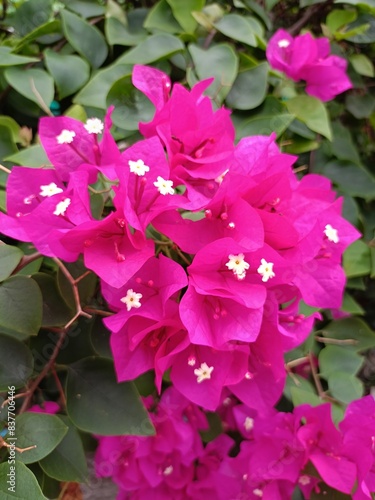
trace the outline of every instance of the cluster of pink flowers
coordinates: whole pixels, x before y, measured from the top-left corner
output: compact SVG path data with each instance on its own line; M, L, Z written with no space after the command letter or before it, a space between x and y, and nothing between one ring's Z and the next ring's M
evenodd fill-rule
M284 500L292 497L294 489L298 486L308 500L312 491L319 492L325 483L340 492L351 494L357 482L354 500L363 500L371 498L370 492L375 490L375 400L370 396L353 402L348 406L344 418L336 429L331 417L329 403L314 407L303 405L295 408L293 413L280 413L271 409L265 414L260 414L229 396L222 401L223 427L240 437L236 442L226 434L222 433L203 447L199 431L207 430L207 419L201 409L180 395L174 388L170 386L157 404L149 397L147 402L157 435L150 437L120 436L99 438L99 444L95 459L97 476L102 477L111 477L119 488L118 499L147 500L151 498L163 500L168 498L179 499L206 500L211 497L221 500Z
M201 95L211 80L198 83L190 92L177 83L173 88L167 75L154 68L134 66L133 83L150 98L156 109L153 122L139 125L145 138L121 153L110 133L110 108L104 123L93 117L84 124L69 117L41 118L39 132L41 141L54 168L13 167L7 186L7 215L0 213L0 231L19 240L30 241L45 255L73 261L83 254L85 265L101 278L103 294L115 314L103 321L112 333L111 344L118 380L132 380L151 369L155 369L156 385L160 392L163 375L169 368L172 384L191 401L209 410L217 409L224 389L228 389L250 407L261 409L271 407L282 394L285 377L283 353L302 343L311 330L316 314L306 318L298 312L300 299L317 308L338 308L341 304L345 281L341 261L342 251L360 235L341 215L342 200L337 198L328 180L318 175L305 175L300 182L291 169L296 157L280 152L273 136L247 137L234 146L234 129L227 109L213 111L210 99ZM109 186L107 196L115 208L100 220L93 218L90 207L89 187L99 176ZM178 262L170 258L174 251Z
M328 101L332 99L337 95L351 88L352 84L346 73L347 67L347 61L341 57L334 55L330 55L330 49L329 40L325 37L314 39L309 32L294 38L286 31L280 28L270 40L266 52L267 58L272 68L282 71L290 78L296 81L305 80L307 93L323 101Z
M155 68L134 66L133 84L150 98L156 109L152 122L139 124L145 139L120 152L110 132L112 108L108 110L104 123L93 117L84 124L70 117L41 118L39 136L53 168L13 167L7 186L7 215L0 213L0 231L19 240L33 243L42 254L74 262L82 253L86 267L100 276L103 295L114 314L103 321L112 334L110 340L118 381L133 380L149 370L154 370L157 390L161 393L164 374L168 371L173 386L164 393L156 411L151 413L157 433L153 438L101 438L98 454L98 473L114 477L122 492L119 498L127 498L127 492L134 491L134 498L149 498L150 487L154 498L209 498L214 487L218 498L228 498L226 486L237 481L238 496L243 489L249 497L280 498L300 480L300 472L310 459L327 483L319 463L322 449L342 458L342 435L331 429L324 440L319 433L324 431L320 418L328 419L328 407L297 409L293 415L277 414L271 409L283 392L285 378L284 353L304 342L318 313L305 317L299 310L301 300L316 308L340 308L346 279L340 263L344 249L359 237L359 232L341 217L342 199L337 199L328 179L308 173L299 181L292 168L296 157L280 152L273 136L248 137L234 145L234 128L227 109L213 110L211 100L202 94L212 80L200 81L190 92L177 83L172 87L169 77ZM233 410L234 419L246 412L246 435L249 439L251 419L259 417L259 428L234 459L228 456L234 442L224 434L203 448L198 432L207 426L205 415L196 405L210 411L221 409L230 398L244 404ZM289 453L289 444L298 443L292 465L283 468L280 477L268 477L261 464ZM99 180L105 203L102 217L98 221L91 212L90 192ZM365 484L368 474L368 461L357 468ZM100 463L110 463L113 467L105 473Z

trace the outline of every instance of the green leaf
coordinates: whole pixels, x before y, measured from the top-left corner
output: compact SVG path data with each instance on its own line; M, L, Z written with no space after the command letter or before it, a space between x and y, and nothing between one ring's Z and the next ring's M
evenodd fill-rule
M45 273L35 273L32 277L38 285L42 293L43 301L43 308L42 325L43 327L62 326L66 324L73 317L74 313L72 309L70 309L63 299L58 288L55 278Z
M328 384L330 392L333 397L344 403L348 404L354 400L359 399L363 394L363 385L361 381L357 378L345 372L332 372L328 378Z
M16 388L23 387L33 372L33 365L34 363L32 354L26 345L18 340L8 336L0 335L0 391L7 391L9 386L15 386Z
M363 357L359 355L354 351L344 346L336 345L328 345L322 349L319 354L319 369L322 376L328 380L332 373L339 372L345 372L350 375L355 376L363 363Z
M142 41L147 37L147 31L141 27L137 30L135 30L133 25L125 26L118 19L111 17L106 20L105 27L105 32L107 40L110 45L118 45L131 46L136 45Z
M90 17L102 16L105 12L103 5L99 5L99 1L85 0L63 0L63 3L71 10L75 12L85 18Z
M309 96L297 96L287 101L286 104L288 111L304 123L312 130L324 136L330 140L332 139L332 133L328 113L323 103L317 98Z
M253 25L250 23L246 17L235 14L228 14L221 19L215 24L215 28L222 33L228 37L232 39L237 40L253 47L257 46L256 34L253 29Z
M42 25L37 27L32 31L22 38L15 46L14 51L20 51L22 48L38 38L53 33L59 33L61 30L61 25L60 21L55 19L56 20L48 21Z
M108 17L105 24L105 29L106 37L110 45L119 45L132 46L136 45L148 37L148 32L146 31L145 20L149 11L148 9L138 8L127 13L127 18L123 24L118 17Z
M73 98L73 102L86 106L94 107L102 109L106 109L106 97L113 83L123 76L125 74L129 74L132 70L132 65L116 64L99 71L94 76L84 88Z
M35 167L39 167L43 165L49 165L50 163L44 149L39 145L33 145L29 147L16 153L6 157L6 160L18 165L24 166Z
M20 339L24 339L31 335L37 335L42 322L42 296L38 285L30 278L23 276L14 276L0 284L0 331Z
M339 160L334 160L327 163L324 167L323 174L331 179L343 192L355 197L360 197L366 200L371 200L375 198L375 181L371 174L364 168L349 161Z
M89 0L63 0L63 3L71 10L75 12L85 18L100 16L104 14L105 10L103 6L98 3L100 2Z
M174 34L183 32L182 28L173 15L172 9L166 0L158 1L150 11L144 23L144 27L150 31L154 30L161 31L167 33Z
M245 121L238 127L236 127L236 139L238 140L246 136L259 135L269 135L274 131L278 137L287 129L289 125L294 119L294 115L283 113L281 114L259 115L251 118Z
M99 30L78 16L64 9L61 13L64 33L67 39L74 49L81 55L87 59L94 68L100 67L106 59L108 54L108 49L104 38Z
M138 130L139 122L147 122L151 120L154 114L155 110L153 105L146 96L132 85L131 76L127 75L114 82L107 96L107 106L114 105L115 107L112 117L113 123L119 127L128 130Z
M286 382L284 389L284 395L292 402L292 396L291 389L293 388L316 395L316 391L314 387L309 380L297 374L293 374L293 377L289 376L287 377ZM299 397L298 392L295 396Z
M148 64L164 58L168 58L169 57L177 52L184 50L184 45L178 38L169 34L156 34L151 36L132 49L127 52L116 61L117 64Z
M375 98L369 94L363 95L347 95L345 101L346 103L346 107L355 118L360 119L367 118L374 112L375 108Z
M12 118L8 116L4 115L0 115L0 126L2 126L7 127L10 131L12 135L12 138L14 142L20 142L19 131L20 131L20 127L16 121Z
M31 32L48 21L52 14L52 0L34 0L31 2L23 2L19 5L17 5L12 22L12 26L15 30L18 36L22 37Z
M353 351L360 352L375 347L375 334L361 318L351 317L333 321L326 326L324 328L321 333L326 337L341 340L346 340L350 339L354 342L348 345Z
M215 77L214 81L207 90L206 94L214 98L217 103L221 103L228 94L237 75L239 62L236 54L231 46L226 44L218 44L206 50L192 44L189 47L189 51L193 60L195 72L200 80L212 77Z
M375 20L374 15L365 13L359 15L357 19L347 27L348 31L355 29L360 30L355 34L347 39L355 43L364 44L370 44L375 42Z
M43 102L45 107L49 108L50 104L54 97L54 83L52 77L44 70L33 68L24 69L16 68L9 68L4 73L5 77L9 84L23 96L39 105L43 110Z
M193 33L197 27L197 23L191 13L194 11L201 11L205 4L205 0L167 0L173 12L175 18L185 31L189 33Z
M226 99L226 102L229 107L236 109L244 110L253 109L260 105L264 101L267 90L268 63L264 62L253 68L239 73Z
M334 9L328 14L326 19L326 23L331 32L333 33L355 20L357 16L357 12L354 10L344 10Z
M341 124L341 123L337 121L332 124L333 136L332 145L332 153L339 159L352 162L360 165L361 161L356 147L353 141L352 136L348 128Z
M47 50L44 52L46 65L48 70L54 78L59 95L60 100L61 99L78 91L88 80L90 76L90 68L88 63L80 57L73 55L62 55L52 50ZM66 71L68 67L70 71Z
M50 454L62 440L69 428L64 424L60 418L55 415L44 414L42 413L27 412L20 415L16 418L17 442L17 447L24 448L35 445L37 447L17 456L19 460L26 464L38 461Z
M349 278L363 276L370 274L371 268L371 263L370 248L365 242L361 240L357 240L348 247L344 253L343 258L343 264L346 276Z
M0 124L0 163L3 163L4 159L17 151L17 146L13 140L12 131L6 126ZM5 171L0 171L0 185L5 187L7 181L8 175Z
M309 404L312 406L317 406L321 404L322 404L322 402L320 398L313 392L307 391L303 389L301 389L297 387L291 387L290 391L291 391L293 405L296 406L303 404Z
M13 465L6 462L0 464L0 492L2 500L16 500L14 499L22 500L26 499L31 500L47 500L42 491L33 473L22 462L16 461ZM8 481L13 479L7 475L13 472L15 473L15 485L13 490L8 489L14 485L8 483ZM10 468L14 466L14 470Z
M59 417L68 428L68 431L65 435L62 440L52 452L39 462L42 469L48 476L60 481L69 482L84 482L87 480L88 472L85 454L80 436L77 430L68 418L64 416Z
M69 366L66 390L68 414L75 425L84 431L102 435L120 435L124 434L137 435L152 435L154 431L153 427L135 389L133 384L129 382L118 383L115 376L113 365L109 359L90 357Z
M347 312L351 314L362 315L366 314L365 313L364 309L358 304L350 294L346 292L344 296L343 303L341 309L342 311Z
M21 260L23 256L23 252L19 248L9 245L0 244L0 282L4 280L10 276L17 266Z
M354 54L349 57L350 64L351 63L357 73L363 76L374 77L375 75L373 62L364 54Z

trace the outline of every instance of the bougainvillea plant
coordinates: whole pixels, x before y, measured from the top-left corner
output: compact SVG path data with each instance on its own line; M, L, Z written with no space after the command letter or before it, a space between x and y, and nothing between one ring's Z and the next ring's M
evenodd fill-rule
M82 117L79 106L61 115L40 91L41 75L30 54L18 55L0 44L0 57L17 65L31 63L29 80L16 79L18 68L5 69L4 79L24 96L29 84L36 104L48 115L38 118L36 144L12 156L18 165L0 165L5 187L4 210L0 211L0 372L0 497L82 499L81 486L91 474L90 489L82 495L90 499L97 485L110 484L117 500L258 500L373 499L375 492L375 399L371 390L364 391L357 374L367 350L375 345L373 333L363 321L349 315L359 306L345 291L350 275L351 256L362 256L354 266L363 266L362 235L348 207L348 193L321 170L304 165L306 151L319 155L317 164L337 150L342 123L336 123L336 145L326 146L333 134L327 112L339 116L339 100L360 87L347 60L332 40L341 41L339 27L328 16L323 37L298 29L299 21L288 30L277 28L267 42L250 17L220 13L220 5L189 2L189 12L181 14L179 2L160 0L147 14L136 8L131 30L117 2L107 2L106 36L111 40L129 37L132 47L116 64L94 74L81 96L107 85L107 99ZM25 36L46 45L60 28L70 45L61 52L66 41L57 39L56 54L45 48L43 59L63 101L66 86L58 59L80 66L72 48L81 53L74 34L78 28L102 37L93 17L92 25L83 20L84 14L54 5L58 16ZM239 28L243 22L254 30L254 47L264 51L268 62L260 63L242 51L239 57L242 66L234 82L227 83L232 47L212 42L217 33L248 43L252 38ZM173 34L172 13L190 42L186 15L195 24L209 32L202 45L190 44L187 67L169 46L176 37L159 33L162 28ZM256 88L265 69L274 93L266 99ZM99 67L108 55L81 50L93 67ZM251 97L259 92L260 101L249 105L244 85L254 81ZM170 49L173 53L174 75L163 59ZM163 36L164 56L143 56L157 49ZM264 105L264 109L248 118L244 112ZM145 41L141 30L156 29ZM14 124L0 117L0 129ZM216 54L219 70L208 62ZM344 27L353 19L340 14ZM83 13L91 2L81 2ZM310 14L320 10L313 2ZM186 81L178 72L186 68ZM108 22L121 19L122 26Z

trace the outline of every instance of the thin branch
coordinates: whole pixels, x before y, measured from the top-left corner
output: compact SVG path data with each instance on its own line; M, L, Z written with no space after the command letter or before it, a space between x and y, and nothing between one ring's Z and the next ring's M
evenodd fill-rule
M60 350L65 340L68 330L67 328L60 330L60 336L55 346L51 356L41 372L32 383L27 391L27 395L22 405L19 413L21 414L25 412L28 408L33 395L35 391L38 387L41 381L43 380L54 364L56 360Z
M0 436L0 448L4 447L8 448L12 448L18 452L21 453L28 451L37 447L37 445L33 445L26 448L19 448L13 445L8 443Z
M47 105L44 101L41 95L37 89L35 85L34 80L33 78L30 78L30 84L33 94L35 95L40 106L46 114L52 117L54 116L53 114Z
M76 313L70 321L65 325L64 330L68 329L75 321L77 319L81 316L83 316L87 318L91 318L92 316L86 312L82 310L81 306L79 293L77 284L78 284L80 280L84 278L90 271L85 272L83 275L76 279L73 278L69 271L61 261L61 260L57 258L52 258L56 263L71 285L75 303L76 309Z
M354 339L339 339L329 338L318 336L314 337L318 342L326 344L341 345L357 345L358 341Z
M51 369L52 374L54 378L56 385L59 391L61 402L62 406L65 407L66 405L66 399L65 395L64 390L61 383L60 378L59 378L55 368L55 365L53 365Z
M307 8L303 16L291 26L288 30L291 35L295 35L299 33L302 28L309 22L311 18L315 17L319 12L323 10L327 7L334 3L334 0L327 0L326 2L318 4L313 5Z
M35 252L29 255L26 255L22 258L20 262L13 272L12 274L16 274L17 273L29 264L34 261L44 256L39 252Z
M320 378L315 366L313 357L312 353L309 353L309 356L308 356L310 364L311 370L312 375L316 389L320 398L324 400L325 396L326 396L321 383Z
M89 307L85 307L84 310L84 311L89 313L92 314L96 314L96 315L108 317L113 315L115 314L114 312L106 311Z
M23 397L28 395L29 391L25 391L27 392L19 393L15 395L10 399L9 398L3 401L3 402L0 407L1 409L5 407L11 400Z
M11 172L11 170L10 170L4 166L0 164L0 170L1 170L7 173L8 174L12 173Z
M310 360L308 356L303 356L305 357L298 358L287 363L286 364L287 368L291 369L292 368L296 367Z

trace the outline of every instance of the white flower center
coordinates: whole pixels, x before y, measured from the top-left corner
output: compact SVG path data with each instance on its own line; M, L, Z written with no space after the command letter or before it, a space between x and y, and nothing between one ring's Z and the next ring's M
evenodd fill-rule
M339 240L338 231L335 229L329 224L328 223L325 227L324 233L328 240L335 243L337 243L341 240Z
M163 195L167 195L168 194L173 195L175 192L173 188L173 181L164 179L160 176L157 176L157 181L153 183L156 188L158 189L159 193Z
M273 265L275 265L271 262L267 262L265 259L261 259L261 264L258 268L257 271L262 277L262 281L265 282L274 277L275 277L275 273L273 271Z
M230 271L231 269L233 272L237 277L237 278L241 280L245 278L246 274L246 270L248 270L250 266L244 259L246 259L245 258L244 254L240 253L241 254L235 255L231 254L228 256L229 260L226 264L226 265Z
M205 362L201 364L200 368L194 370L194 375L198 376L197 377L197 382L200 383L205 380L211 379L211 374L214 369L214 367L209 367Z
M253 429L254 425L254 420L250 417L246 417L244 424L244 427L247 432L251 431Z
M229 171L229 169L226 169L223 173L216 178L215 181L216 182L219 184L221 184L223 182L224 178Z
M75 136L76 135L74 131L70 131L65 129L56 137L58 144L68 144L72 143Z
M145 165L144 161L140 159L136 161L133 161L129 160L128 164L131 172L139 176L144 176L146 172L149 172L150 170L149 166Z
M299 478L298 482L302 485L304 486L310 484L310 479L307 475L303 475Z
M196 362L196 358L192 356L188 358L188 365L191 366L195 366Z
M278 46L281 48L285 48L289 46L290 45L290 41L286 39L282 39L278 41Z
M89 118L84 126L88 133L93 134L100 134L103 132L104 126L103 122L100 119L96 118Z
M126 296L120 299L125 305L126 303L127 311L129 311L133 308L140 308L141 304L140 299L142 298L142 294L134 292L133 289L128 289L127 292Z
M39 195L45 197L50 197L56 194L62 193L63 191L64 190L60 188L53 182L48 185L44 185L40 186L41 191L40 191Z
M263 498L263 491L257 488L253 490L253 494L256 496L261 498L262 496Z
M52 213L57 216L61 215L65 215L65 213L71 202L72 201L68 198L65 199L57 204L54 212Z
M165 476L169 476L173 471L173 466L171 465L167 467L166 467L163 472L163 473Z

